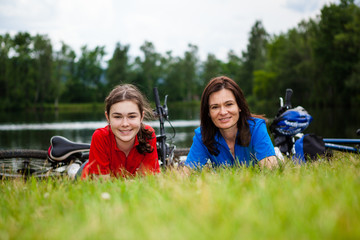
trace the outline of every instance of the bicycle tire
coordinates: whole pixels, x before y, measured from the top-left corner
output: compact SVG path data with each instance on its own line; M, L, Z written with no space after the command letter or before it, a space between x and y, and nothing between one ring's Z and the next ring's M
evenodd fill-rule
M61 173L53 171L55 165L47 160L47 151L43 150L30 150L18 149L16 150L0 150L0 179L9 178L27 178L32 176L38 178L53 176L57 175L61 175Z

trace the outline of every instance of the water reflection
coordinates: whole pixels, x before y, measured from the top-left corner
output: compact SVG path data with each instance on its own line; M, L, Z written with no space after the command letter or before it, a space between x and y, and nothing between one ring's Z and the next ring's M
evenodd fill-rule
M103 121L99 121L97 122L73 122L53 123L49 123L27 124L4 124L0 125L0 131L11 131L32 130L75 130L90 129L94 130L103 127L107 124ZM172 126L176 128L182 127L197 126L200 124L199 120L176 120L169 122L165 122L164 127L170 127ZM159 127L159 121L145 121L145 123L155 128Z
M51 137L55 135L60 135L65 137L72 141L91 143L91 137L95 129L106 126L106 122L102 121L97 122L72 122L54 123L20 124L0 124L0 149L17 149L21 148L26 149L42 149L44 150L48 148ZM199 126L199 120L192 120L188 121L182 120L177 120L175 121L171 121L172 126L167 122L165 123L165 127L168 139L178 147L188 147L191 145L194 129ZM158 132L159 125L158 121L145 122L150 125Z
M73 141L90 143L92 135L95 129L103 127L107 125L102 108L91 112L70 112L64 113L60 112L56 113L52 112L17 112L13 113L9 112L0 114L0 149L17 149L21 148L28 149L48 149L50 138L55 135L61 135ZM356 129L360 128L360 114L356 110L350 111L347 109L307 109L309 113L313 116L314 120L306 131L307 133L311 132L324 137L351 138L360 138L354 134ZM170 108L171 122L177 134L173 138L173 131L169 123L165 122L166 131L168 135L168 139L174 143L178 147L190 147L194 133L194 129L199 126L199 106L179 106ZM159 121L150 121L146 123L152 126L158 133Z
M57 135L61 135L73 141L90 143L92 135L95 129L103 127L107 124L102 106L94 109L91 111L76 111L66 112L42 111L36 112L32 111L8 112L0 114L0 149L47 149L52 136ZM169 140L175 143L179 147L190 147L194 130L199 124L199 113L198 106L169 106L169 114L171 122L177 134L173 138L173 130L168 122L165 123L166 130ZM158 133L159 121L149 121L145 123L151 125Z

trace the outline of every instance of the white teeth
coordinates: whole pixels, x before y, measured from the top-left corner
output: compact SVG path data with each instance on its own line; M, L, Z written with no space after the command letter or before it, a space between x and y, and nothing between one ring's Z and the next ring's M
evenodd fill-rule
M127 133L131 131L132 130L120 130L120 132L125 133Z

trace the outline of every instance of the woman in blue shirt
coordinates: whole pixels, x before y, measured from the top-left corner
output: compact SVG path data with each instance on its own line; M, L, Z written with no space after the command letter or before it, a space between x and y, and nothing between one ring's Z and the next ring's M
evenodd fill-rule
M201 98L200 127L195 130L195 134L191 148L186 160L185 165L192 168L201 167L209 161L215 166L232 166L237 164L246 165L257 163L261 166L271 167L278 164L275 155L274 147L268 134L263 116L251 114L243 93L239 86L231 79L224 76L212 78L204 90Z

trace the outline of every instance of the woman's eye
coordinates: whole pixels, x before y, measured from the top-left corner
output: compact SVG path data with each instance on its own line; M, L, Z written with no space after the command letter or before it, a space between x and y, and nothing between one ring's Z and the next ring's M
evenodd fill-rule
M209 109L214 110L218 108L218 106L213 106Z

